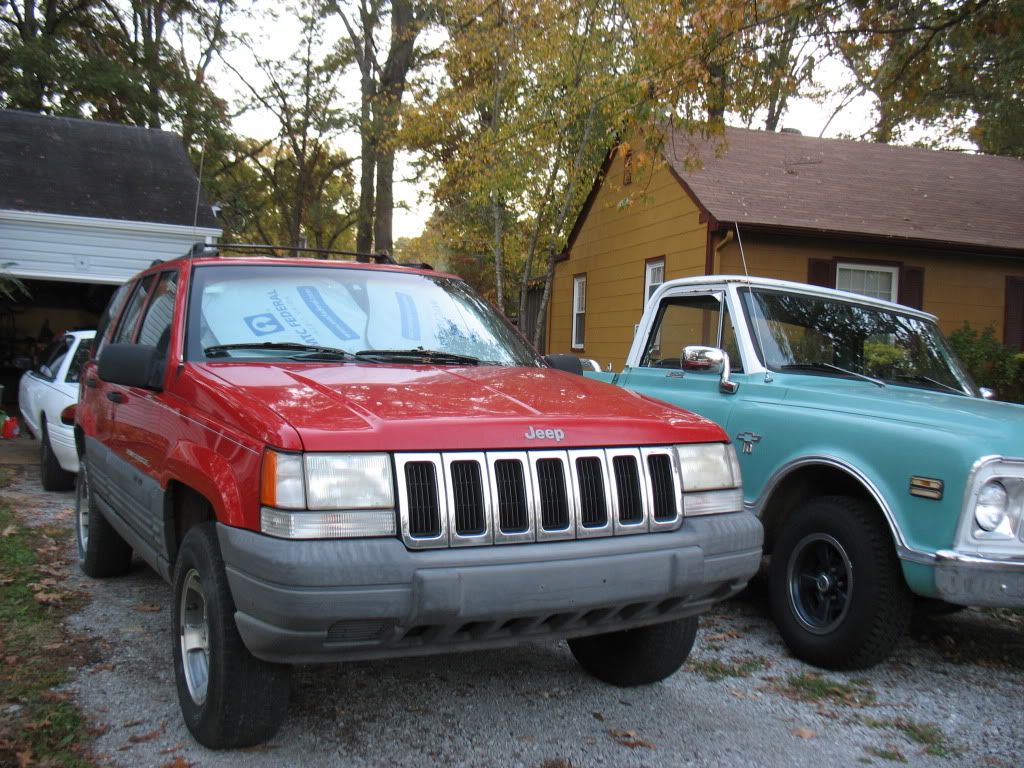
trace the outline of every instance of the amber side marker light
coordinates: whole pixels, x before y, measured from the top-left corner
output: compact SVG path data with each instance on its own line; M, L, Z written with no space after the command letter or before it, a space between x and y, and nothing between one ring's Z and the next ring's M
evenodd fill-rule
M910 484L909 491L911 495L934 500L942 500L943 494L944 484L942 480L916 476L910 478Z
M61 423L67 426L74 426L77 404L72 404L61 410L60 419Z

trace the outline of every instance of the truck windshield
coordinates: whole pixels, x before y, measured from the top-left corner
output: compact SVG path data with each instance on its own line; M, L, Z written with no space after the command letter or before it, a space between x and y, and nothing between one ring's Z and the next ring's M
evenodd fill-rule
M893 384L930 389L964 395L977 395L974 384L962 368L939 329L928 320L877 307L821 297L766 290L744 289L741 294L761 361L772 371L791 371L870 380L883 385Z
M275 360L395 362L409 364L539 366L537 354L496 311L461 280L448 277L385 270L288 264L262 265L230 264L196 266L191 288L187 336L187 358L194 361Z

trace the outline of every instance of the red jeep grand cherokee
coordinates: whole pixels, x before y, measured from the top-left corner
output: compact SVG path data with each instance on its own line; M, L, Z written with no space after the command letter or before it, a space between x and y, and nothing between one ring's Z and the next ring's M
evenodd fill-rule
M97 334L95 357L84 370L75 436L81 460L76 503L80 566L93 577L127 572L134 551L173 585L174 664L180 704L187 726L200 743L215 748L255 744L272 736L286 713L289 664L401 656L500 646L525 638L564 637L586 671L617 686L653 683L677 671L692 647L699 613L742 588L759 565L763 529L742 503L735 453L723 431L711 422L650 399L549 367L506 322L457 277L395 265L300 259L224 258L200 248L194 256L155 265L125 285L111 301Z

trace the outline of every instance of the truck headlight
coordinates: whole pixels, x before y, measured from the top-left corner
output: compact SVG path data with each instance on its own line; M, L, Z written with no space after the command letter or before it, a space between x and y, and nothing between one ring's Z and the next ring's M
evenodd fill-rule
M683 508L685 517L738 511L742 509L742 493L739 463L733 446L727 443L682 444L675 447L679 462L683 491Z
M997 531L1001 526L1005 527L1008 522L1007 514L1009 503L1009 497L1004 486L999 481L989 481L979 492L974 512L976 521L979 527L988 532Z
M261 531L267 535L295 539L394 536L397 531L390 455L383 453L330 454L326 453L290 454L267 450L264 455L261 480Z

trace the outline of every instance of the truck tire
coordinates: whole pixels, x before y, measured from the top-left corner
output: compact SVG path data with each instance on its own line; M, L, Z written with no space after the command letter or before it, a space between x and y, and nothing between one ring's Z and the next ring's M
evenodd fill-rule
M40 418L40 469L41 483L44 490L51 491L65 491L71 489L75 483L75 474L63 469L52 449L46 424L45 417Z
M177 557L173 585L172 629L174 670L180 707L187 727L199 743L211 749L238 748L260 744L274 736L287 712L290 666L267 663L252 656L241 639L234 620L235 606L230 591L213 523L203 523L189 528Z
M828 496L810 499L799 506L783 526L772 553L769 590L774 618L789 649L799 658L820 667L837 670L864 669L886 658L905 631L911 618L912 595L906 586L887 525L866 503L852 497Z
M629 687L650 684L663 680L677 671L686 660L693 646L698 625L698 617L690 617L660 624L568 640L571 652L585 670L599 680L620 687Z
M85 457L80 458L80 466L76 486L76 536L80 568L86 575L96 578L120 576L128 572L131 566L132 550L130 546L110 524L98 509L90 493Z

